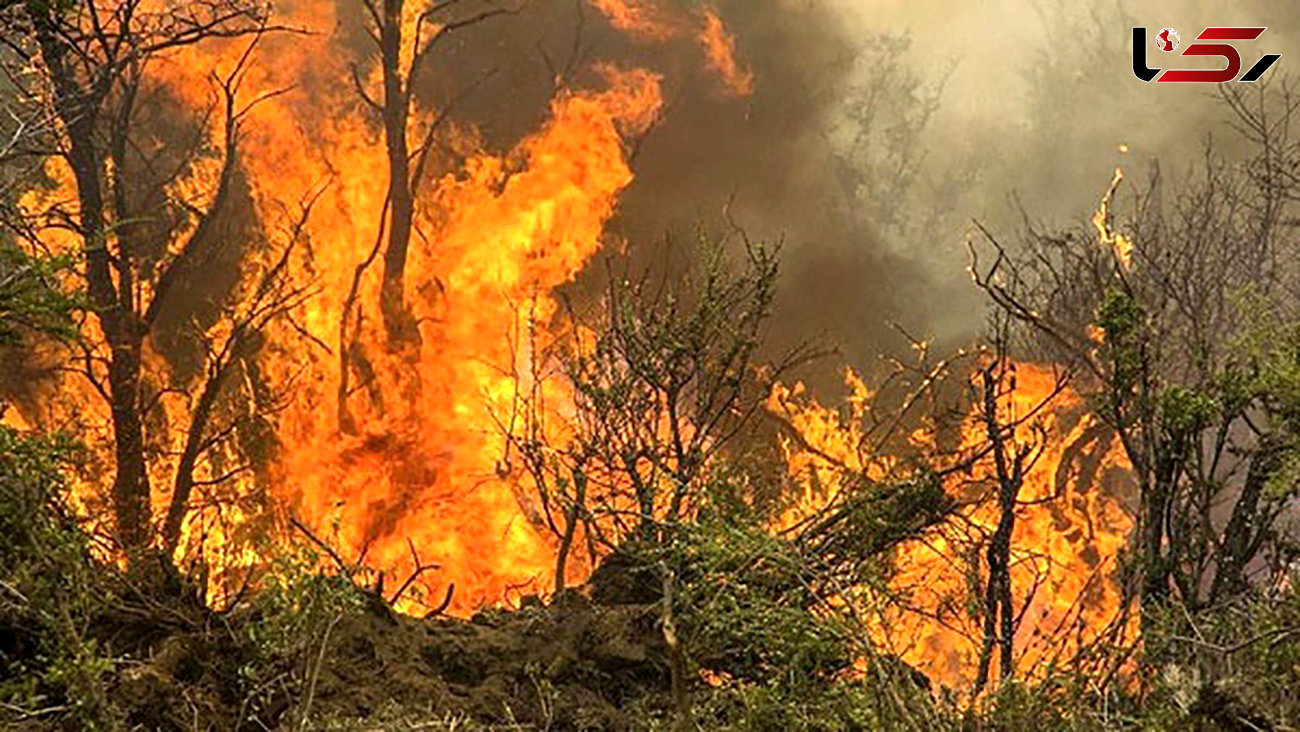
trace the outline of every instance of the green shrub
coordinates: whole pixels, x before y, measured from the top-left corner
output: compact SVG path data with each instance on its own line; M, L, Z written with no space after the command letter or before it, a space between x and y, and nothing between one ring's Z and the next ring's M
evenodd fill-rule
M80 530L63 503L66 488L63 470L76 451L67 440L29 435L0 425L0 700L5 701L4 713L19 723L54 715L84 727L103 726L111 716L102 680L114 667L91 635L92 626L109 593L102 580L105 569L96 567L90 557L87 536Z

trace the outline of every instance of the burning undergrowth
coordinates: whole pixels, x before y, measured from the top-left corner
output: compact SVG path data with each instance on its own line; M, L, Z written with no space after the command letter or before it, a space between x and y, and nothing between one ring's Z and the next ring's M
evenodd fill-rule
M912 338L916 363L893 361L870 383L849 371L844 405L828 409L792 377L815 352L799 346L774 357L769 323L780 322L778 252L750 236L784 210L820 211L827 181L797 192L798 166L846 66L832 58L821 84L803 83L755 52L750 37L804 49L810 38L770 27L750 6L599 0L564 10L534 5L291 2L272 9L235 0L193 5L129 0L112 8L24 3L3 8L17 100L39 125L14 158L42 161L4 209L20 256L4 266L52 292L85 290L85 302L56 308L61 327L23 326L52 345L24 363L44 377L17 385L7 426L74 433L87 451L74 471L3 465L25 491L34 475L65 491L81 526L51 529L77 550L74 564L110 574L106 597L76 610L96 630L81 638L27 595L49 587L16 575L5 612L6 656L21 667L24 649L55 642L87 687L151 700L135 711L92 699L146 725L184 704L228 713L242 696L233 726L320 714L365 719L384 701L492 722L629 727L628 704L644 718L742 725L780 712L799 724L951 719L1024 682L1048 687L1061 672L1106 680L1079 697L1107 701L1134 685L1138 626L1176 586L1195 612L1265 584L1255 572L1291 495L1290 331L1232 331L1244 355L1204 365L1212 374L1190 386L1156 370L1162 333L1159 283L1184 280L1143 259L1142 237L1113 222L1118 173L1086 236L1022 262L983 231L997 258L989 270L972 247L974 281L996 308L992 345L942 357ZM674 263L642 243L647 219L679 225L685 203L718 207L727 230ZM1209 444L1248 463L1239 498L1225 523L1209 517L1231 476L1186 457ZM78 690L56 662L35 672L32 698ZM795 233L870 234L860 217L834 215L823 229L804 214ZM1263 409L1272 430L1244 448L1231 441ZM98 668L98 643L144 666ZM1077 293L1062 285L1061 258L1097 290ZM857 200L865 174L844 169L836 182ZM23 289L0 291L26 310L46 306ZM391 674L392 689L358 688L367 674ZM793 123L786 90L810 104ZM718 181L748 177L738 197ZM927 103L904 94L917 118Z

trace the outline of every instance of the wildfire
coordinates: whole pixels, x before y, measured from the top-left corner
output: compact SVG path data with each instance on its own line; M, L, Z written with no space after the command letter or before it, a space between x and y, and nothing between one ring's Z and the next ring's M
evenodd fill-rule
M553 541L526 519L514 492L512 476L501 473L502 440L490 414L515 397L519 334L528 317L545 326L556 309L551 290L571 280L601 247L603 227L614 212L618 194L632 179L622 140L648 129L661 105L658 76L645 70L621 70L608 65L597 68L607 87L602 90L565 90L553 102L548 123L504 156L480 150L469 155L461 170L447 172L424 192L424 215L407 264L407 290L413 317L422 324L417 352L392 353L374 311L380 287L378 267L366 271L359 283L356 343L349 365L354 391L343 398L355 430L344 429L335 419L343 366L337 356L285 332L266 357L268 373L300 386L278 421L279 454L270 481L295 516L349 560L359 559L400 579L420 563L438 566L423 577L432 586L456 585L450 610L461 614L506 598L512 589L544 582L553 565ZM247 160L266 199L309 189L319 179L331 184L309 221L310 248L298 276L316 281L321 292L309 302L300 324L321 343L335 343L354 275L375 245L387 165L376 132L342 111L352 100L335 98L326 130L308 130L287 97L259 110L259 131L247 141ZM276 47L278 72L313 78L317 52ZM476 147L472 130L461 130L461 145ZM269 76L259 85L276 89L283 81Z
M698 39L705 53L709 67L719 75L729 93L735 96L749 96L753 90L753 73L739 64L736 57L734 37L727 32L722 21L715 12L706 8L702 13L704 21Z
M467 613L531 584L543 588L554 563L553 540L527 519L515 494L515 477L503 472L501 432L492 415L514 398L515 374L527 371L519 337L529 319L541 325L542 338L556 308L551 292L574 277L603 244L602 233L632 175L624 141L647 131L662 107L658 74L597 64L598 88L561 90L551 104L548 122L503 155L484 150L473 127L448 125L445 144L464 158L461 166L439 168L423 188L405 283L412 316L420 325L416 349L392 349L376 316L381 272L365 266L383 226L387 159L378 127L363 116L337 37L315 34L265 37L252 52L259 60L240 66L249 45L241 39L200 44L166 55L154 77L161 90L199 113L220 108L219 82L237 81L237 111L245 115L237 152L266 240L245 241L242 267L252 274L283 251L300 203L318 194L289 265L293 280L310 286L312 295L286 322L270 329L257 357L259 378L286 391L269 422L276 438L269 468L231 470L235 455L212 455L195 469L200 484L182 532L181 553L205 556L215 575L256 562L268 539L292 531L284 520L273 526L255 516L249 497L265 494L344 558L382 570L399 581L419 564L436 568L421 577L437 592L455 582L450 612ZM200 383L183 379L147 340L143 369L148 390L167 385L153 406L150 434L162 456L150 463L155 517L165 514L178 455ZM107 405L83 378L61 382L57 401L35 420L16 412L7 419L63 427L72 419L95 453L111 464L112 434ZM202 209L215 189L220 166L216 157L200 156L172 183L172 193ZM47 171L56 186L29 194L23 205L34 214L75 198L71 173L54 158ZM304 0L276 9L285 25L312 29L333 27L333 3ZM77 487L77 500L101 518L104 486L92 477ZM202 335L211 344L229 336L230 320L221 318ZM212 145L225 143L220 113L209 115ZM356 323L350 346L339 339L342 322ZM355 313L344 312L358 271ZM91 318L86 340L104 347ZM46 244L57 250L60 229L51 226ZM340 384L349 375L354 386L340 401ZM353 422L349 430L333 416L345 411ZM409 42L420 23L405 17ZM437 111L416 109L416 117L425 122ZM345 364L336 348L351 348Z
M1050 367L1021 363L1016 366L1016 387L998 406L1003 421L1035 415L1015 428L1015 440L1033 440L1032 429L1041 429L1042 452L1027 474L1021 491L1012 541L1011 578L1015 607L1023 610L1014 643L1018 673L1032 677L1043 675L1049 662L1065 662L1113 626L1124 606L1115 577L1117 557L1134 523L1122 500L1132 490L1127 461L1114 436L1085 410L1079 395L1067 387L1056 394L1056 376ZM980 591L968 568L982 565L982 548L998 522L998 507L992 502L978 499L993 477L990 459L977 460L970 471L949 476L944 488L967 507L944 526L898 548L894 573L885 592L871 594L881 608L876 641L930 677L956 689L969 688L977 667L982 641ZM831 498L821 486L831 484L833 473L844 468L878 477L891 467L890 459L861 454L860 406L845 417L780 386L768 406L795 427L806 444L784 443L791 476L805 487L805 498L784 523L815 510ZM962 422L959 454L971 454L987 442L981 415L972 414ZM859 403L870 396L850 372L850 383ZM936 439L918 432L912 440Z
M444 140L461 162L433 177L423 189L406 272L406 296L419 333L414 346L394 347L377 316L382 274L372 263L385 226L387 160L379 129L362 116L336 37L323 34L266 38L258 52L275 61L243 66L237 82L244 116L238 156L263 231L245 232L243 268L255 274L287 246L295 206L318 194L289 264L293 280L311 285L312 295L268 335L257 356L259 379L288 389L267 424L274 437L267 468L234 469L240 456L219 452L197 468L200 487L184 529L181 552L210 555L217 570L255 563L258 534L291 529L257 518L248 497L264 493L346 560L366 564L399 578L429 566L424 578L434 590L456 583L449 611L463 614L502 600L521 587L544 588L554 567L555 543L522 510L494 416L509 412L531 353L521 346L525 329L539 324L543 348L558 311L554 291L574 278L598 251L621 192L633 181L625 142L650 128L663 106L660 76L647 70L598 65L599 89L562 89L550 104L548 121L508 152L485 150L472 126L449 126ZM1111 572L1133 522L1122 506L1128 468L1113 437L1087 413L1078 395L1066 389L1037 420L1048 438L1024 485L1013 544L1012 582L1024 616L1016 640L1020 667L1030 671L1087 643L1120 612L1122 602ZM988 502L970 502L960 521L900 547L879 640L932 677L954 685L968 681L981 641L977 614L966 609L978 590L957 559L990 532L997 518ZM805 490L798 507L780 520L786 526L834 498L836 471L846 468L881 480L901 469L892 456L863 454L862 419L871 406L872 392L850 372L849 414L842 416L806 398L800 389L777 387L767 407L783 415L804 440L785 444L789 472ZM113 449L108 406L83 379L67 379L48 405L3 415L6 423L62 428L71 423L106 466ZM198 112L215 103L213 80L234 72L248 46L231 40L178 50L158 68L166 91ZM155 343L145 342L144 379L159 396L148 426L163 456L179 454L195 395L170 386L178 377ZM736 97L753 93L754 74L737 59L734 39L715 12L705 8L695 35L710 68ZM616 28L656 43L684 34L687 25L651 0L590 0ZM1007 412L1026 415L1054 391L1050 369L1023 364ZM173 195L201 207L221 172L212 158L199 157L175 180ZM54 186L27 194L20 206L34 214L73 199L71 173L54 158L46 171ZM302 0L280 9L287 24L332 28L334 3ZM150 464L156 515L165 514L175 462L165 456ZM1107 195L1097 220L1098 232L1128 266L1131 243L1106 228ZM976 463L973 476L953 478L948 490L959 499L988 478L989 465ZM230 320L217 319L202 331L207 343L230 338ZM88 478L76 487L89 514L103 486ZM971 450L983 439L974 415L962 426L961 444ZM77 243L51 223L46 243L56 251ZM106 347L91 318L84 334L102 352ZM551 402L565 402L564 385L549 380ZM412 14L407 41L427 31ZM214 115L211 141L225 143ZM576 579L588 569L576 560L569 565ZM426 123L435 111L416 109Z
M510 482L495 472L502 448L488 410L514 398L514 338L525 314L546 324L556 308L549 292L572 278L599 248L604 224L613 213L617 193L631 181L618 129L642 130L659 106L658 78L646 72L606 70L610 90L565 94L553 104L551 122L507 158L483 154L467 162L465 179L448 174L433 192L447 218L409 264L417 317L425 322L418 360L401 358L376 370L375 383L364 387L388 399L351 399L360 434L348 435L318 416L332 408L335 380L302 396L281 427L286 450L279 468L282 483L294 487L294 501L312 526L339 526L336 540L373 563L399 573L414 570L408 539L419 549L422 560L439 563L458 588L452 607L463 612L502 599L508 589L545 576L553 561L553 547L522 515ZM367 322L363 341L383 342L377 323ZM526 161L524 169L511 173L510 159ZM338 312L319 319L337 323Z
M738 60L734 38L716 11L707 6L702 6L693 19L688 16L671 12L653 0L589 0L604 15L613 26L644 42L664 43L683 35L693 35L703 53L706 67L717 75L728 95L745 98L752 94L754 81L752 72Z

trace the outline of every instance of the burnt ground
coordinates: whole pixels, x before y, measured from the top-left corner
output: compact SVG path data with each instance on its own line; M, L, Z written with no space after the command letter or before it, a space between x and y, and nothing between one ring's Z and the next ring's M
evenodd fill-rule
M497 726L532 729L627 729L668 712L670 675L656 603L615 602L608 590L591 593L568 589L547 606L530 597L519 610L486 610L469 619L438 617L423 619L393 613L380 603L361 602L355 611L337 616L292 652L268 653L260 624L271 622L255 607L225 617L191 602L122 602L97 622L95 632L118 658L107 685L109 702L126 729L285 729L331 727L374 729Z

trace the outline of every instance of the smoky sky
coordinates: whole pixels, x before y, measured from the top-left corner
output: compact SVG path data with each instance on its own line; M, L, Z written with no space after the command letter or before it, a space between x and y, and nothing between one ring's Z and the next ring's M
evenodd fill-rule
M751 239L781 245L783 274L770 333L772 352L807 338L852 349L862 359L889 334L888 322L903 319L917 326L927 322L935 288L923 264L898 248L886 246L869 221L852 214L854 203L838 177L829 133L832 119L853 80L862 45L840 9L828 4L797 4L773 0L739 0L713 5L735 37L741 62L757 80L751 96L733 96L706 65L692 26L668 41L646 41L618 31L585 2L532 3L519 14L461 34L440 50L422 92L437 100L455 97L459 85L487 79L458 105L457 116L476 125L488 146L504 150L543 123L558 82L578 88L601 86L591 67L598 62L651 69L663 75L664 110L659 123L629 146L635 180L621 196L617 216L608 229L611 238L625 241L632 260L650 266L663 258L689 257L699 236L726 237L737 224ZM697 9L693 3L680 2L664 6L678 17L691 18Z
M520 12L453 35L432 59L417 93L436 105L458 97L455 118L476 125L489 149L506 150L545 122L549 101L561 86L600 88L594 62L649 68L664 75L665 108L660 123L629 146L636 179L621 197L610 237L625 240L632 259L650 263L674 250L688 252L700 232L721 237L731 229L724 211L754 239L782 243L782 279L770 335L774 351L809 337L842 348L843 356L809 377L829 385L844 362L867 369L875 358L906 345L891 324L953 346L978 339L985 311L968 278L966 240L978 220L1013 245L1025 217L1045 227L1071 227L1086 222L1118 165L1138 182L1159 165L1165 176L1189 173L1208 139L1230 151L1232 134L1212 86L1142 83L1130 71L1130 27L1178 28L1186 44L1206 25L1267 25L1270 30L1242 56L1277 51L1284 56L1270 76L1281 78L1300 57L1300 10L1256 0L1234 3L1187 0L1156 2L1054 2L1026 0L720 0L712 4L736 38L738 56L755 76L752 96L729 96L704 61L691 29L667 41L644 41L618 31L583 0L527 3ZM935 107L916 136L906 137L897 104L917 103L908 88L933 90ZM361 60L367 46L354 3L342 3L340 27ZM845 147L858 124L876 127L864 154ZM892 83L893 104L859 114L866 98ZM912 176L906 180L886 163L899 149L907 148ZM666 11L688 19L700 6L687 0L662 0ZM1150 48L1152 65L1181 63ZM891 39L903 49L892 55L881 50Z

